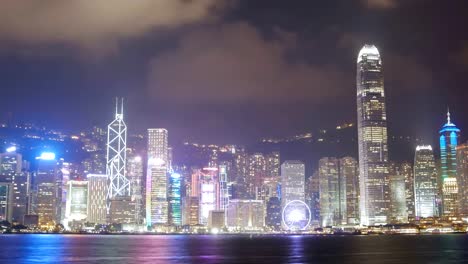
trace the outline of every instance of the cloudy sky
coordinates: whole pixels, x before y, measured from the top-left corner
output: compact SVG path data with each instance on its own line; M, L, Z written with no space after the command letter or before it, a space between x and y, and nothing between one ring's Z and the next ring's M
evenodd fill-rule
M206 142L232 143L252 141L262 136L283 136L356 120L355 91L356 55L364 43L374 43L380 50L384 64L390 133L394 135L411 135L433 140L438 127L444 122L444 111L450 106L453 119L462 130L468 126L466 96L468 73L468 32L465 27L468 23L468 5L466 1L392 0L281 1L219 0L112 0L79 1L26 0L3 2L0 14L0 121L10 117L19 121L32 121L57 128L82 129L95 125L105 125L112 118L113 98L120 95L126 98L126 118L131 132L143 131L149 127L168 127L173 140L191 139Z

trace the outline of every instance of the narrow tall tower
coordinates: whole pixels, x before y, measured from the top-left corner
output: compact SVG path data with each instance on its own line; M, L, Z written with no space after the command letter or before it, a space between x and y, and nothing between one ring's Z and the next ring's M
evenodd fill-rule
M461 131L451 122L449 110L447 112L447 122L439 132L440 136L441 164L443 204L443 216L448 217L454 217L458 216L459 210L458 182L457 181L457 154L456 150L458 143L458 138Z
M388 169L387 126L383 71L382 66L382 61L378 49L373 45L365 45L360 51L357 60L357 113L359 156L360 182L360 216L361 225L370 225L386 223L389 210Z
M126 163L126 150L127 128L123 118L123 97L120 101L120 108L118 98L116 98L116 108L115 119L108 125L107 142L107 160L106 173L108 177L108 193L107 198L110 199L121 196L130 196L130 182L126 177L125 173Z

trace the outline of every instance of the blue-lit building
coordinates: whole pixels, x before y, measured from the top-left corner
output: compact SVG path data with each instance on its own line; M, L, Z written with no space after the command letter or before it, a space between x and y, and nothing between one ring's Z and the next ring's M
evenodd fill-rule
M181 199L181 181L182 179L180 174L176 173L172 173L170 177L169 193L168 197L169 203L169 223L173 225L179 226L182 225Z
M439 132L440 136L441 166L443 205L443 216L448 217L453 217L458 215L459 208L458 186L456 174L457 172L457 148L460 131L451 121L450 116L450 112L447 112L447 122Z

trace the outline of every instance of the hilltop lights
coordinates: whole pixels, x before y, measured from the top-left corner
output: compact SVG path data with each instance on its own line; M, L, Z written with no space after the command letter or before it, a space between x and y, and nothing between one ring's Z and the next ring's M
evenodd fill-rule
M16 152L17 149L16 146L11 146L7 148L6 151L7 152L9 153Z
M48 160L55 160L56 156L55 153L51 152L42 152L40 156L35 159Z

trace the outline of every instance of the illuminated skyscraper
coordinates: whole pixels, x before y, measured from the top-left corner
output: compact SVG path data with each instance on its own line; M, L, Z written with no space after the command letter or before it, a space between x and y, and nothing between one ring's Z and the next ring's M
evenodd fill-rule
M108 176L109 183L108 194L108 199L112 199L119 196L130 196L130 182L126 176L126 151L127 129L124 119L123 112L123 98L120 105L120 113L119 110L119 104L117 99L116 102L116 108L115 119L108 125L107 142L107 160L106 173Z
M170 176L169 193L168 197L169 203L169 223L173 225L179 226L182 225L181 199L181 181L182 179L180 174L178 173L172 173Z
M228 168L227 165L219 165L218 175L219 183L220 195L219 193L220 199L219 206L219 210L223 210L225 211L227 207L229 202L229 198L228 181L227 172Z
M406 205L408 216L410 219L414 219L415 215L415 207L414 202L415 204L414 197L415 199L414 190L414 172L412 164L408 162L402 162L404 163L400 164L399 170L400 174L404 177L405 181L405 187Z
M12 220L13 196L13 185L12 183L0 182L0 221L7 221L11 222Z
M38 167L34 179L34 189L35 197L33 207L35 212L39 217L39 225L45 228L52 228L60 221L61 193L60 189L61 185L61 179L59 179L59 173L54 153L44 152L38 159Z
M464 216L468 216L468 143L457 146L457 181L459 184L460 210L460 213Z
M313 175L308 178L306 185L306 202L309 207L311 211L311 225L314 226L320 226L320 187L319 174L317 170Z
M251 198L248 192L248 184L247 180L248 174L248 164L249 159L247 154L243 149L239 149L235 154L234 172L235 174L235 183L233 195L233 199L247 199Z
M280 176L280 152L273 152L268 154L267 154L265 158L266 162L266 176L269 177L276 177Z
M360 216L361 225L372 225L382 223L386 223L389 209L388 184L386 179L388 174L387 123L383 72L382 65L382 61L378 49L373 45L365 45L360 51L357 60L357 107L359 158L360 180Z
M401 167L397 164L392 161L389 165L390 204L390 216L389 221L393 223L408 223L408 216L406 199L405 176L401 172Z
M305 167L304 163L300 161L289 160L284 162L281 166L281 176L282 180L281 187L281 196L282 208L288 203L294 200L305 201Z
M88 181L82 181L70 180L67 184L68 189L67 193L65 215L65 219L64 224L66 228L72 225L74 221L84 223L87 217L88 209L87 210L88 202Z
M255 153L249 156L249 174L247 180L248 188L248 192L250 197L255 198L256 196L257 189L262 187L263 181L263 180L266 176L266 163L264 155L261 153Z
M421 145L416 147L414 166L414 184L415 218L422 218L438 216L437 196L438 192L437 175L433 151L431 145Z
M143 220L142 215L143 217L143 197L142 193L143 181L143 161L141 157L136 155L132 155L127 161L127 177L130 181L131 196L131 200L135 202L135 221L137 224L141 224Z
M17 153L15 147L12 147L5 153L0 154L0 183L12 183L12 193L13 197L12 201L12 220L18 222L22 223L24 215L26 215L28 211L28 206L30 190L30 173L25 168L28 162L22 161L22 155Z
M338 158L327 158L329 157L320 159L319 164L320 211L321 219L321 226L329 226L343 224L347 224L346 199L346 179L340 176L340 166Z
M87 199L88 204L87 207L87 221L91 223L98 224L105 224L107 220L106 217L107 212L106 205L106 200L108 192L108 178L106 174L88 174L87 177L88 184Z
M281 202L278 197L271 197L268 201L266 211L266 223L265 221L266 226L272 229L272 230L279 231L281 228L282 215L280 214L282 213Z
M447 122L439 132L440 136L441 162L442 190L443 200L442 199L443 207L443 216L448 217L454 217L458 216L458 208L459 204L457 176L457 153L456 149L458 144L458 139L460 131L450 120L450 112L447 112Z
M349 157L344 157L339 160L340 166L339 170L340 176L340 181L345 182L346 188L345 193L345 197L340 197L342 206L345 205L346 207L346 220L348 224L358 224L360 215L359 212L359 172L358 163L355 158ZM343 198L347 199L344 204ZM340 186L344 186L342 182Z
M169 207L167 198L168 184L168 179L167 175L168 167L168 130L160 128L158 129L148 129L148 161L146 183L146 222L147 226L151 226L154 224L168 224L168 213Z
M200 172L198 180L199 180L199 188L200 214L200 218L199 223L206 226L208 222L209 212L214 210L218 210L220 205L220 198L219 193L220 189L218 177L218 168L205 168L199 171Z

